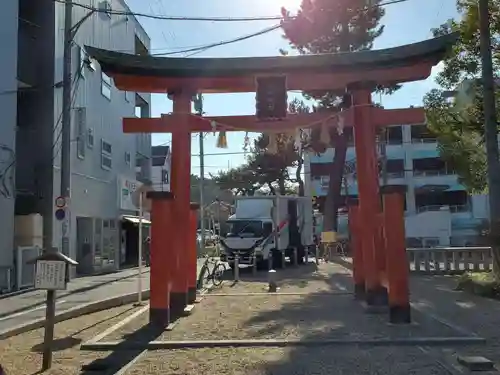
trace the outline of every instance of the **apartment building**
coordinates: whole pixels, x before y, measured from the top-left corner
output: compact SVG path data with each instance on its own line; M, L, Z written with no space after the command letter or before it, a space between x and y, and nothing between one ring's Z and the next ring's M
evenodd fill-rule
M151 179L151 139L149 134L130 135L122 133L122 117L150 117L150 94L117 91L110 78L101 72L98 64L86 55L84 46L88 45L135 54L147 54L150 48L149 36L133 16L112 14L103 10L130 11L124 0L74 0L73 21L75 25L83 20L75 35L72 51L72 79L71 206L70 228L71 232L69 255L80 263L77 273L88 274L118 268L120 263L120 230L123 217L137 215L137 208L131 203L130 194L142 181ZM15 264L19 263L14 224L15 216L21 215L55 213L55 197L59 196L60 174L62 87L64 4L50 0L13 0L5 2L0 15L0 38L3 50L0 62L0 107L3 119L0 129L0 263L0 290L5 285L7 272L16 270ZM61 247L61 222L44 219L43 240L53 233L53 246ZM77 4L93 7L101 11L91 13Z
M426 126L422 124L394 126L387 129L385 137L386 171L387 184L406 184L408 188L405 198L405 216L408 245L413 247L428 246L464 245L478 243L478 229L488 216L487 196L483 195L470 196L459 182L456 173L439 156L436 139L428 132ZM328 187L328 171L331 166L334 154L333 149L328 149L325 153L318 156L311 154L307 155L305 162L306 187L308 194L318 197L319 203L324 202ZM356 161L352 135L348 133L350 145L346 159L346 176L343 186L343 196L357 196L358 192L355 170ZM339 234L347 235L347 217L345 207L339 211ZM383 180L381 175L381 185Z

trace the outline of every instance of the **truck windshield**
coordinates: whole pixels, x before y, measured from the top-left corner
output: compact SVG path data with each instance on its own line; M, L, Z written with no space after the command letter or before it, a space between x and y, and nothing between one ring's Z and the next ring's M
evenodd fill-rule
M239 220L237 221L228 221L227 223L229 226L229 231L227 237L263 237L263 230L262 221Z

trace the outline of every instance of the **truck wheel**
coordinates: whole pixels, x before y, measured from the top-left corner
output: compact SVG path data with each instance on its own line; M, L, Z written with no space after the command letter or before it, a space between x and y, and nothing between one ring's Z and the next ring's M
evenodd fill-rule
M273 268L276 269L281 269L283 266L283 261L282 252L276 249L273 249L272 252L272 258Z

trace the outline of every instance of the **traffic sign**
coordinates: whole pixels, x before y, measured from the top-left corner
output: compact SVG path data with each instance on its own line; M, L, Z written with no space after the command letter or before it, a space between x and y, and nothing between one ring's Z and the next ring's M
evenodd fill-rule
M65 197L61 196L59 196L55 199L55 203L56 207L61 208L65 207L66 205L66 201Z
M55 211L55 218L60 221L64 220L66 213L64 209L62 208L60 208Z

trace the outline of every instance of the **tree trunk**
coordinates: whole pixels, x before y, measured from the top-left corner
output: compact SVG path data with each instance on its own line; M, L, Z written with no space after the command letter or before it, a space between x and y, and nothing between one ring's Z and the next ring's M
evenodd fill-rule
M333 142L332 143L335 151L334 153L333 164L330 170L328 190L325 203L323 225L324 231L338 231L338 209L340 205L341 192L347 148L347 138L345 133L341 134L338 134L336 129L332 129L330 132Z
M267 183L268 187L270 191L271 195L276 195L276 193L275 189L272 185L272 183L268 182Z
M282 178L281 177L278 181L279 191L280 195L286 195L286 191L285 180Z
M327 196L325 202L323 231L338 231L338 209L340 205L341 193L347 150L347 138L346 133L338 134L337 129L331 127L329 132L332 146L335 148L333 163L329 176L329 183ZM349 41L350 37L349 30L349 22L347 21L342 24L341 33L341 41L340 52L349 52L351 48Z
M301 196L305 196L305 191L304 182L301 175L304 161L302 157L303 156L299 156L298 161L298 163L296 171L296 180L298 184L298 195Z

